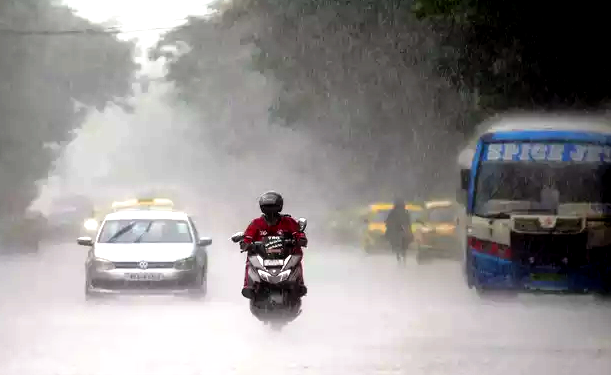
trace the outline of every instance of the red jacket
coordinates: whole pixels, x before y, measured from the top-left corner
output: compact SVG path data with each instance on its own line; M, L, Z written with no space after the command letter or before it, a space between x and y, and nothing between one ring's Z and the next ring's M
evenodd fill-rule
M295 240L306 237L304 233L299 232L299 223L289 215L282 215L280 221L275 225L270 226L262 216L253 220L244 232L245 237L243 242L250 243L260 241L266 236L280 236L285 233L289 233L293 234ZM297 245L293 251L297 254L302 254L302 249Z

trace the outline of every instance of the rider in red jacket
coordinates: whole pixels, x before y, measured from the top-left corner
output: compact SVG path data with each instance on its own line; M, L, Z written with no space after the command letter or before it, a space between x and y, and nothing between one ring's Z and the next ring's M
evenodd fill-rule
M292 234L296 243L293 253L299 255L303 255L302 247L307 245L307 238L300 230L298 222L289 215L285 215L281 214L283 206L283 199L281 195L275 192L268 192L259 197L259 204L262 215L251 222L244 233L244 243L249 244L257 241L261 241L265 236L282 236L285 234ZM250 299L254 296L252 286L248 284L249 280L248 275L248 261L245 270L244 285L242 291L243 296ZM303 280L303 268L301 263L299 266L301 274L300 283L301 295L308 293Z

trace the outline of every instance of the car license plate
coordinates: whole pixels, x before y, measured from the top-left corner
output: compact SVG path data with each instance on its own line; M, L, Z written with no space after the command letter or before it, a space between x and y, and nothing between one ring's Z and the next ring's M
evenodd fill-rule
M566 279L566 276L561 274L551 273L539 273L537 274L531 274L531 279L534 281L561 281Z
M282 259L267 259L269 260L264 260L263 265L266 266L281 266L284 264L284 260Z
M141 281L158 281L162 279L162 274L150 273L128 273L126 274L125 275L126 279L130 280Z

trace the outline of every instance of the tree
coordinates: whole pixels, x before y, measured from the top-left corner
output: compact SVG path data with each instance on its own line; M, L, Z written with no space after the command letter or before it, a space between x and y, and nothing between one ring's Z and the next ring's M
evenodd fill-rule
M226 36L238 34L252 55L251 67L275 84L269 87L274 90L270 107L271 121L309 133L327 147L342 151L342 179L351 192L361 195L370 192L371 199L378 199L380 189L387 189L392 194L415 194L429 192L433 183L448 169L447 157L453 154L459 136L456 132L468 104L445 80L436 74L436 66L430 63L431 53L437 44L437 37L428 24L416 20L408 6L402 1L365 1L361 2L309 0L236 0L222 4L216 16L192 20L169 35L164 45L180 40L188 46L188 51L174 58L169 65L169 79L173 81L186 102L190 102L205 85L216 80L209 60L218 57L211 45L228 40Z
M413 8L419 18L434 22L444 37L443 47L452 52L438 60L443 75L452 79L453 83L477 93L482 108L497 111L517 108L532 109L595 109L606 105L610 97L609 55L604 47L607 43L606 10L589 5L585 6L555 4L552 8L537 6L525 1L438 0L417 0Z
M132 60L133 44L119 41L113 34L87 33L61 34L52 31L70 30L103 30L84 19L75 16L71 10L50 0L27 0L11 1L0 1L0 94L0 111L2 115L0 130L0 179L2 186L1 194L0 217L7 215L20 215L37 195L36 181L45 178L61 147L71 139L71 131L80 126L90 108L104 109L110 104L127 107L126 99L131 95L131 79L138 67ZM51 31L47 34L27 31Z

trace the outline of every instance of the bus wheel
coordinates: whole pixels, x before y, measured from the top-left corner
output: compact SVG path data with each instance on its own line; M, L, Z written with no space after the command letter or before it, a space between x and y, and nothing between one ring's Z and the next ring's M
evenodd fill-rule
M476 282L473 268L472 263L472 257L470 254L466 254L465 259L464 265L464 269L463 270L467 285L470 289L474 288L476 286Z

